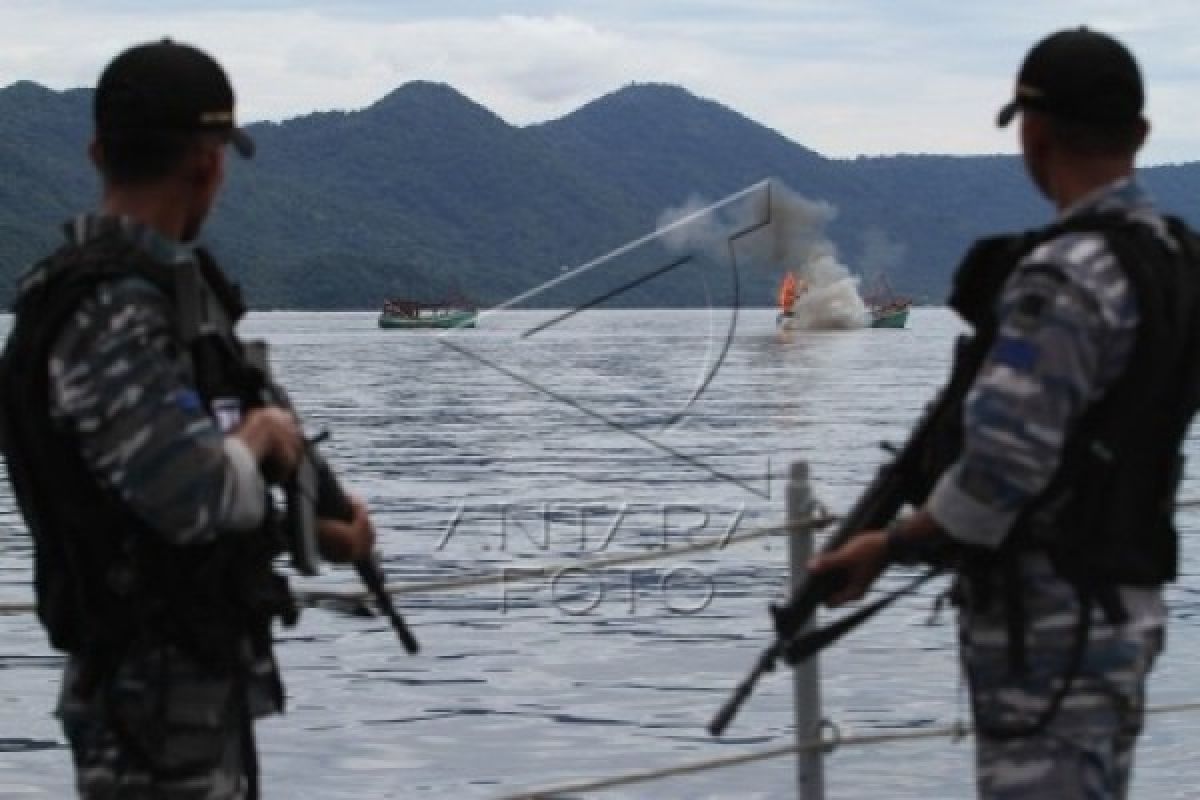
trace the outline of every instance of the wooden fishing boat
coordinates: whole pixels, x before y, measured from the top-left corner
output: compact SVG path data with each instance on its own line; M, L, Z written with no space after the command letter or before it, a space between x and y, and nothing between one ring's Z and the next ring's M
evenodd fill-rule
M907 319L912 302L905 300L898 300L888 304L869 308L870 327L877 328L890 328L901 329L906 327Z
M912 300L896 293L890 285L885 276L881 273L872 284L871 288L864 292L864 301L867 307L867 323L869 327L876 328L902 329L906 327L909 311L912 305Z
M441 329L474 328L477 323L478 313L476 309L458 303L426 303L400 298L392 298L385 302L378 320L378 327L388 329Z

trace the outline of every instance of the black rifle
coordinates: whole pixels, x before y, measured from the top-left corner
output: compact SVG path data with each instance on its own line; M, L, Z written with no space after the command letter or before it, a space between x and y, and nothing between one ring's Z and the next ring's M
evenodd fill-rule
M349 521L353 518L353 509L334 472L319 451L318 444L329 436L326 432L305 440L305 450L295 470L283 486L286 497L286 532L293 565L301 574L314 575L319 571L319 549L317 543L317 520L321 518ZM419 651L419 644L396 608L386 587L385 579L377 553L373 553L352 563L368 592L389 622L407 652L413 655ZM287 393L270 379L264 344L259 342L246 342L246 360L261 373L264 403L296 412Z
M188 346L199 373L206 374L201 364L238 364L243 376L241 387L219 387L242 397L248 404L279 407L297 413L286 392L272 379L265 341L249 341L238 344L220 331L229 331L246 310L239 289L228 281L207 250L196 248L195 263L177 265L173 271L179 333ZM316 446L324 435L308 440L298 467L283 485L286 501L285 532L294 567L305 576L318 574L320 559L317 543L317 519L322 518L351 521L354 511L336 477ZM416 653L420 647L393 603L376 553L352 563L367 589L409 653Z
M407 652L413 655L419 651L419 644L396 608L386 587L384 574L377 554L373 553L353 562L353 566L364 585L390 623ZM317 517L350 521L353 516L353 510L333 471L315 448L322 436L307 441L305 461L315 469L317 479L316 508L315 512ZM302 497L294 487L298 482L292 479L287 487L289 509L298 504L312 505L313 501L308 497ZM296 535L301 537L305 535L297 530Z
M822 553L832 553L860 532L885 527L906 504L913 502L921 495L925 462L929 455L930 440L951 422L951 415L961 412L962 395L951 385L944 390L938 401L931 405L904 446L894 452L893 458L881 466L872 482L849 511L843 516L821 549ZM815 632L806 639L802 635L818 606L845 586L848 578L844 571L826 571L809 578L796 587L785 604L769 606L777 638L763 652L753 668L710 722L708 730L714 737L721 734L753 691L761 675L774 670L780 658L793 665L801 662L886 605L895 596L890 596L847 617L843 623ZM921 577L920 582L932 577L932 573ZM911 584L904 591L910 591L917 584Z
M960 450L963 401L995 338L994 301L1019 258L1038 240L1032 234L983 238L970 249L957 271L949 304L974 330L974 335L959 337L950 380L927 409L902 447L884 446L893 456L879 468L873 481L844 516L821 548L822 553L834 552L861 531L884 529L905 505L923 503L941 473L955 461ZM721 735L764 673L773 671L781 658L791 666L802 662L898 598L940 572L943 567L934 567L901 589L858 610L826 628L804 632L819 606L846 585L848 577L843 571L825 571L796 586L786 603L769 607L777 637L707 726L711 735Z

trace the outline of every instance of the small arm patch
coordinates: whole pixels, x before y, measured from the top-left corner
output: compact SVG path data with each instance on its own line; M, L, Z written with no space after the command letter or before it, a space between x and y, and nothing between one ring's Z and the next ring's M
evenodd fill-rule
M194 412L203 408L203 404L198 393L190 389L186 389L175 392L175 404L182 410L186 412Z
M993 360L996 364L1006 366L1018 371L1025 372L1032 371L1038 360L1038 348L1029 341L1012 337L1004 336L999 338L993 352Z

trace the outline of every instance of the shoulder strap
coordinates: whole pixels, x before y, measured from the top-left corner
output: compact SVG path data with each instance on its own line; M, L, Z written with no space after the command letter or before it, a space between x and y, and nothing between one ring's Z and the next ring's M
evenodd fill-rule
M170 268L156 260L115 232L103 234L83 244L67 244L39 264L30 274L42 271L42 276L21 291L13 305L13 311L20 316L23 311L68 305L68 299L78 303L82 296L104 282L129 278L139 278L150 284L173 302L175 294Z
M1076 232L1103 232L1125 228L1135 223L1119 212L1102 212L1081 215L1037 229L1018 233L993 236L977 240L968 251L955 272L948 304L954 310L979 333L989 335L996 328L995 310L1001 291L1018 264L1039 245L1065 233Z

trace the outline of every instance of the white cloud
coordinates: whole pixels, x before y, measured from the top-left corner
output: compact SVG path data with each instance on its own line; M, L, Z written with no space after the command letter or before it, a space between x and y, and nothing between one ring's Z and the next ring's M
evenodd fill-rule
M994 130L991 119L1009 91L1016 65L1032 41L1048 31L1084 21L1122 36L1141 57L1150 87L1150 112L1155 128L1148 161L1200 159L1200 138L1184 109L1200 87L1200 46L1193 41L1191 0L1161 0L1132 9L1124 0L1067 0L1053 4L1020 0L989 8L945 0L817 2L813 0L710 0L527 2L523 13L498 13L491 3L451 0L439 3L350 0L286 4L280 0L206 3L78 0L6 0L0 35L0 85L27 78L60 88L90 85L109 58L128 44L169 34L208 49L226 65L237 84L244 119L280 119L315 110L360 108L410 79L444 80L517 125L556 117L597 96L633 81L670 81L725 104L826 155L844 157L864 153L924 152L969 153L1015 151L1012 132Z

